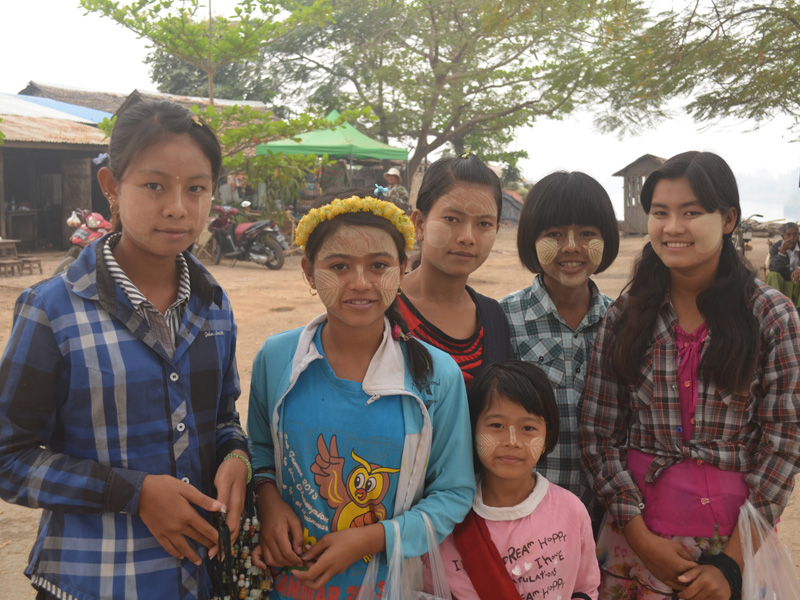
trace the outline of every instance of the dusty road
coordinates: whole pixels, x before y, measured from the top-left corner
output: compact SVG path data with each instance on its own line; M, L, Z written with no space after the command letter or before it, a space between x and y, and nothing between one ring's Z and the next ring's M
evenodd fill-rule
M241 263L232 268L230 262L224 261L219 266L205 264L230 295L239 329L238 346L238 359L243 391L239 409L245 423L252 359L266 337L279 331L303 325L323 310L319 298L311 296L301 277L299 256L288 256L283 270L274 272L250 263ZM37 529L38 511L10 505L0 501L0 598L27 600L35 596L23 572ZM469 281L478 292L497 298L528 285L532 277L518 262L515 243L516 228L503 227L489 260ZM609 270L595 278L601 291L615 298L626 282L631 266L643 243L642 238L627 238L622 241L619 257ZM14 302L19 293L43 277L37 274L0 278L0 348L5 348L9 335ZM800 509L792 497L779 528L781 537L792 549L796 567L800 556ZM763 264L767 249L766 240L756 238L751 259L754 264ZM61 253L42 254L44 273L49 274L62 257Z

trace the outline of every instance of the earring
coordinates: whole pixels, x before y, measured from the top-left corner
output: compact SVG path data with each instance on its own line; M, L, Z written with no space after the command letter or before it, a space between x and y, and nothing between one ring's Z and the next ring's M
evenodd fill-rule
M423 235L420 233L417 234L417 239L421 241L423 240Z
M315 288L311 287L309 287L309 292L311 296L316 296L317 294L317 292Z

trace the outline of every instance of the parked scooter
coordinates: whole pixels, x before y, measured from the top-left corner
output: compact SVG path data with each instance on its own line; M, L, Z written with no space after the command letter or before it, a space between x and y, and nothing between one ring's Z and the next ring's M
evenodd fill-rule
M238 208L227 205L216 205L211 210L218 215L209 225L209 230L213 233L215 241L213 251L214 263L218 265L222 257L233 258L235 263L240 260L247 260L263 265L272 270L279 270L283 265L285 260L284 251L289 249L289 244L279 230L275 220L261 220L254 223L245 222L237 224L234 218L239 212ZM246 201L240 205L244 208L250 207L250 203Z
M56 274L67 268L78 256L83 248L112 230L112 224L101 214L85 209L79 210L73 210L66 222L70 227L76 227L70 238L70 247L66 254L65 258L59 264L53 273Z

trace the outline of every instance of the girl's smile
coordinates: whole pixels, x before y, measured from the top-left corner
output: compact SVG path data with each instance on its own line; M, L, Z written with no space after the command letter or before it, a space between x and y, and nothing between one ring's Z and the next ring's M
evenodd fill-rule
M725 235L732 233L736 219L736 210L731 208L726 216L720 210L709 212L700 202L686 178L659 180L654 189L648 220L648 231L653 249L667 267L685 273L701 270L711 272L716 271Z
M574 224L567 227L554 227L544 230L535 243L539 262L548 290L560 286L567 288L577 288L585 285L591 275L596 271L602 260L604 244L599 228L592 226Z

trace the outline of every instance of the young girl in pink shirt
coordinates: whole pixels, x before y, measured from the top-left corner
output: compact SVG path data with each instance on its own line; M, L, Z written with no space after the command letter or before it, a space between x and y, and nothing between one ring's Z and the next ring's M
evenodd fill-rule
M477 493L472 508L465 519L440 546L444 567L453 596L459 600L534 599L550 598L596 600L600 577L589 515L583 503L573 494L532 471L538 460L552 450L558 441L559 423L558 411L549 378L531 362L507 360L490 365L475 378L468 391L471 424L474 438L475 464L478 475Z

